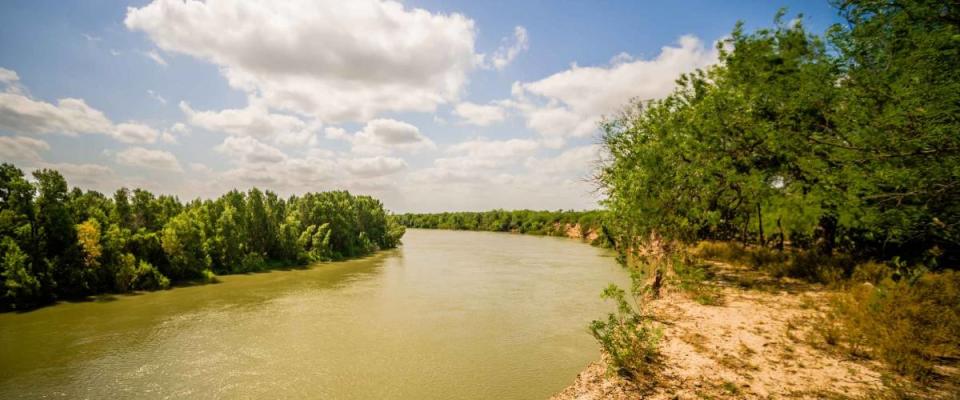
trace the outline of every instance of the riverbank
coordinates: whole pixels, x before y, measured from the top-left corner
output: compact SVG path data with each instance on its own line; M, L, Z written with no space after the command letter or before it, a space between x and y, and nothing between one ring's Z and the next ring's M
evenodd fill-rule
M878 366L844 359L817 348L804 339L824 304L826 294L824 288L795 282L769 283L747 290L736 285L736 274L729 274L730 280L718 279L724 303L716 306L698 304L680 292L669 292L652 304L652 310L665 331L660 346L662 353L661 366L653 378L643 387L607 373L607 362L602 359L589 365L577 378L574 383L552 399L558 400L576 399L699 398L757 398L793 396L818 398L841 394L858 396L880 386ZM720 266L729 271L743 273L727 265Z
M884 385L885 368L881 363L853 357L834 351L817 339L815 327L827 311L832 291L823 286L790 279L775 279L755 271L716 262L710 265L715 278L709 283L719 288L723 301L718 305L702 305L680 291L669 291L652 303L652 312L665 333L660 343L661 357L653 377L636 384L608 373L607 364L603 358L587 366L570 386L554 396L552 400L625 399L769 398L873 398L890 395L890 388ZM948 398L954 387L938 387L920 395L924 398Z

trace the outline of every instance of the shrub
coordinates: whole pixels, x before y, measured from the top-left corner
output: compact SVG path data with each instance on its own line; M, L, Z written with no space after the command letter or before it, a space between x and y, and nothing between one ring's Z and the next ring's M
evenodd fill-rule
M688 293L693 300L703 305L719 305L723 304L723 297L722 293L718 287L711 285L707 282L712 276L708 269L704 266L700 260L692 257L682 257L677 255L670 258L672 269L674 273L675 280L674 284L682 290Z
M264 257L260 254L251 252L246 254L242 259L241 263L237 272L256 272L264 270L267 266Z
M850 279L852 283L870 283L874 285L877 285L884 281L893 277L893 270L885 264L870 261L865 263L860 264L855 267Z
M136 272L135 284L137 289L148 290L153 290L166 289L170 287L170 280L151 264L144 260L140 260Z
M851 274L854 264L854 258L844 254L825 254L816 250L796 251L782 251L761 247L747 247L733 243L704 241L700 243L692 250L692 254L707 259L722 261L765 271L778 278L785 277L804 279L809 281L830 284L838 283Z
M702 241L693 248L692 253L702 258L712 260L721 260L729 262L745 264L747 257L746 249L742 246L734 243L726 242Z
M930 273L922 270L896 281L886 277L876 285L870 283L855 285L836 298L829 318L835 320L841 328L839 341L852 352L863 352L888 363L893 370L922 382L930 377L937 362L956 361L960 353L960 273L948 270L941 273ZM889 273L876 266L864 266L859 268L855 275L875 277Z
M617 312L608 314L607 320L594 320L588 328L611 359L610 367L623 376L636 377L648 374L659 353L657 346L662 334L661 330L653 324L645 309L645 299L648 288L642 284L642 275L636 272L631 275L633 282L631 289L631 304L624 290L612 284L603 291L601 297L613 300L617 305Z

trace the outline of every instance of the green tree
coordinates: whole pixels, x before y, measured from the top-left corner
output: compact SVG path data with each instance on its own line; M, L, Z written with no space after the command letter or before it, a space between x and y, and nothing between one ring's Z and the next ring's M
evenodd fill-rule
M161 235L161 245L169 261L169 270L160 272L174 280L199 278L210 266L211 260L204 247L205 239L199 216L196 211L192 210L180 214L170 220L163 229Z
M29 256L21 250L15 241L10 237L3 237L0 241L0 253L3 257L0 267L0 277L3 281L2 292L0 296L0 303L12 308L22 308L31 306L37 301L40 294L40 283L33 275Z

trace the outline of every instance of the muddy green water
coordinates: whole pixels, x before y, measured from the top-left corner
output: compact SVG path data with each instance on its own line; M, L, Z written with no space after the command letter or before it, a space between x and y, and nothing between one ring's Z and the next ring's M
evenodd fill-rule
M543 399L567 386L585 365L598 357L598 348L586 330L587 323L611 308L598 298L603 287L612 282L623 285L627 277L608 252L572 240L493 233L409 230L402 247L367 259L318 265L308 269L222 277L220 283L78 303L66 303L29 312L0 314L0 399L33 398L304 398L327 399Z

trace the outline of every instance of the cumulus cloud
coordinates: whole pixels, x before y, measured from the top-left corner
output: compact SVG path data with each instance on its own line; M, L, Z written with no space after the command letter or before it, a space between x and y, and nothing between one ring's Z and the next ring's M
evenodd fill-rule
M514 101L509 103L521 111L526 118L527 126L548 138L582 137L593 133L602 116L615 112L632 98L651 99L664 97L671 92L679 75L715 63L717 59L717 52L694 36L682 36L676 45L663 47L659 55L650 60L636 59L624 53L615 56L609 66L585 67L573 66L569 69L537 81L515 83L512 92Z
M453 114L461 118L464 123L479 126L487 126L504 120L506 116L505 110L501 106L493 104L484 105L468 102L461 102L453 109Z
M375 119L368 122L363 129L353 134L347 133L344 129L336 127L329 127L324 130L325 136L330 139L336 139L348 141L352 144L352 152L369 155L385 155L396 151L407 152L415 152L426 149L436 149L434 142L420 132L419 128L411 124L391 119Z
M375 157L367 157L341 160L341 165L343 165L347 171L354 175L364 177L375 177L393 174L402 170L407 167L407 163L402 159L390 157L377 156Z
M215 150L226 155L233 157L235 162L243 162L253 164L270 164L284 162L287 158L286 154L274 147L263 143L251 137L244 136L242 137L227 137L224 142L217 146Z
M60 99L54 104L31 98L19 90L9 91L0 93L0 130L24 134L36 134L59 133L71 136L82 134L104 134L126 143L154 143L160 134L151 127L133 121L115 124L100 111L86 104L83 99L71 98ZM0 72L0 80L12 85L17 83L18 77L14 71L4 70Z
M462 183L471 182L475 184L502 182L511 174L504 172L504 168L516 164L535 153L540 146L536 141L523 139L493 140L478 138L449 146L445 151L446 156L434 159L432 166L414 172L410 177L414 182L427 183Z
M22 133L61 133L72 136L82 133L107 133L112 131L112 124L103 113L87 105L82 99L66 98L58 100L57 105L32 99L22 94L10 93L0 93L0 129Z
M19 81L19 76L15 71L7 69L0 67L0 83L9 84L15 83Z
M160 135L160 140L165 143L174 144L179 144L179 138L190 134L190 130L186 126L186 125L180 122L177 122L167 129L163 131Z
M509 39L505 37L502 41L503 43L491 57L491 65L487 66L497 70L501 70L511 63L521 53L529 49L527 30L522 26L516 26L514 29L513 42L509 44Z
M126 143L153 143L161 135L154 129L145 125L137 123L122 123L114 126L110 134L119 141Z
M133 147L122 150L116 154L116 162L122 165L151 169L165 171L181 172L182 168L174 155L165 151L148 149L141 147Z
M529 170L539 174L548 175L578 174L584 174L588 171L592 171L596 163L600 160L601 154L601 146L594 144L570 148L563 151L555 157L545 158L531 158L526 161L525 164Z
M98 189L105 191L116 189L116 186L112 187L112 182L109 178L113 177L113 171L108 167L103 165L86 163L43 163L36 168L44 168L53 169L59 171L70 185L78 187Z
M22 136L0 136L0 159L7 161L25 162L32 165L41 161L40 152L46 151L50 148L49 144L44 141L38 139Z
M480 138L481 139L470 140L450 146L447 150L448 153L458 154L480 159L492 159L515 160L528 156L537 150L539 146L536 141L525 139L491 140Z
M275 113L271 113L261 102L253 101L244 109L226 109L218 111L197 111L191 108L188 103L181 101L179 105L191 125L215 132L220 132L239 137L245 136L260 139L268 139L283 145L302 145L316 143L316 132L320 126L319 122L306 122L295 116Z
M128 8L125 24L128 29L145 32L157 46L165 51L185 54L217 64L232 87L260 96L272 108L311 114L326 122L364 121L384 112L433 111L437 105L456 100L467 80L467 74L475 65L475 29L473 21L460 14L435 14L422 9L408 8L398 2L373 0L337 1L333 0L259 1L207 1L156 0L144 6Z

